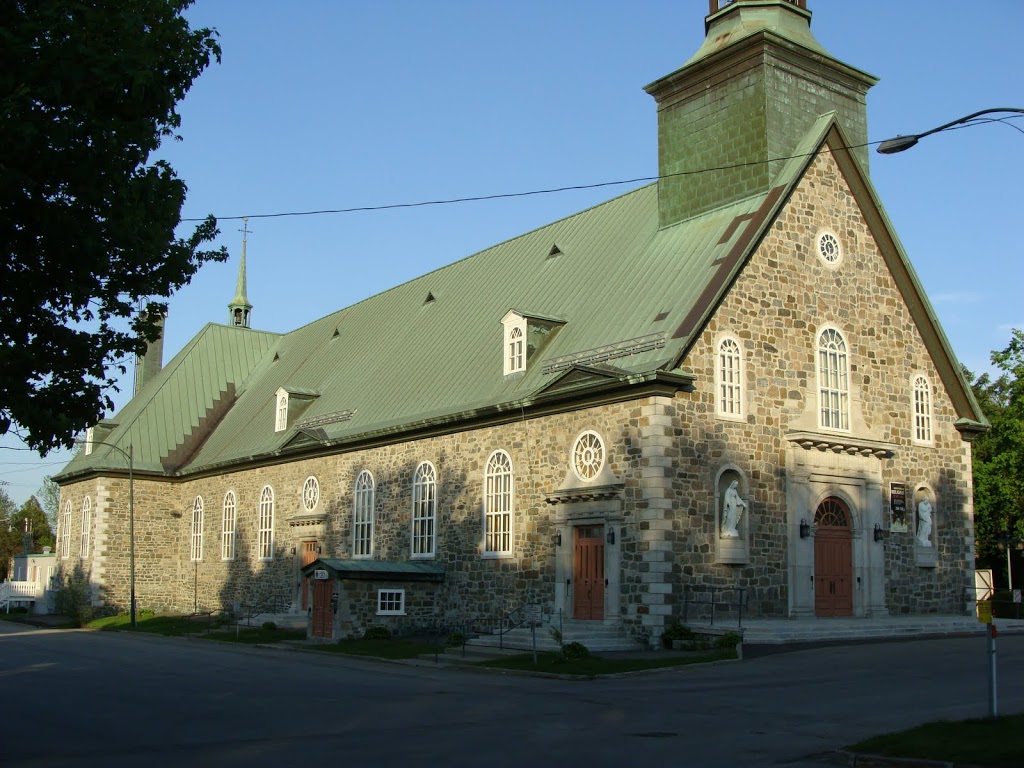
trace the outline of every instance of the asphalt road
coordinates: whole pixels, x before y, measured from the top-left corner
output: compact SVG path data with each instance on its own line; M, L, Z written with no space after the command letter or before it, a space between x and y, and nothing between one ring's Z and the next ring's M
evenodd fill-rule
M0 621L0 703L4 735L0 764L19 766L239 766L333 764L351 766L516 766L549 763L590 766L809 766L822 764L818 755L871 735L931 720L984 716L987 712L987 662L984 637L829 647L720 664L680 668L591 681L545 679L427 666L414 666L284 650L237 647L214 642L111 633L30 629ZM1000 712L1024 712L1024 636L998 639Z

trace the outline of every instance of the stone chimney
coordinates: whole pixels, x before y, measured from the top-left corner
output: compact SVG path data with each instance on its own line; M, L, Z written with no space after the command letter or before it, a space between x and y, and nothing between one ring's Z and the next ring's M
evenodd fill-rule
M138 394L148 382L155 378L162 368L163 354L163 344L164 326L166 318L166 313L162 313L156 321L161 333L156 340L148 344L144 354L136 358L134 394Z

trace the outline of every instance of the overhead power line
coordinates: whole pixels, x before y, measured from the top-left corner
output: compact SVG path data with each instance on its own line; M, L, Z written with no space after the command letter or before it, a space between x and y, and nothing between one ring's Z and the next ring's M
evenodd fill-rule
M249 219L264 219L380 211L518 198L540 195L659 181L663 179L724 171L759 165L772 162L782 162L811 156L816 153L799 154L749 162L684 171L668 174L586 184L572 185L518 192L500 193L400 203L348 207L344 208L223 216L216 216L218 221ZM1023 133L1022 129L1008 121L1022 117L1016 115L1002 118L987 118L975 120L949 130L957 130L989 122L1001 122ZM845 151L881 144L881 140L838 148ZM182 222L204 222L203 218L182 218ZM836 151L826 147L829 152Z

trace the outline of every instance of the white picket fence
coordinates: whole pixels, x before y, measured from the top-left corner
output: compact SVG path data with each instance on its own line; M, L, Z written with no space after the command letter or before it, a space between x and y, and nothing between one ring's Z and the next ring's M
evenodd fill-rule
M35 602L37 598L36 591L36 585L34 582L22 581L6 581L0 583L0 607L9 612L12 603L27 602Z

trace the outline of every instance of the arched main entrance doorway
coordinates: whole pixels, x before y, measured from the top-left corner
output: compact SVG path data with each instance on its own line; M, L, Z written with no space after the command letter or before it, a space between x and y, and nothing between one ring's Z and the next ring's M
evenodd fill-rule
M850 510L843 501L835 497L828 497L820 503L815 513L814 570L815 612L818 617L852 616L853 611L852 568L852 535Z

